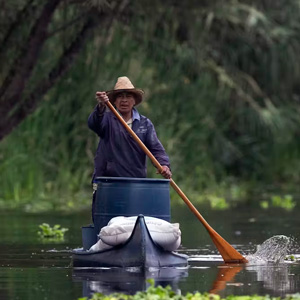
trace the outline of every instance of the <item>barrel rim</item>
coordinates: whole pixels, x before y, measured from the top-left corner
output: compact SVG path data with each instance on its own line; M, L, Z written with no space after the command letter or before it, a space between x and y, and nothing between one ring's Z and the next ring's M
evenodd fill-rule
M170 182L170 179L149 178L142 178L124 177L96 177L94 180L95 183L103 182L136 182L134 183L141 182L157 183L159 182L161 183L166 182Z

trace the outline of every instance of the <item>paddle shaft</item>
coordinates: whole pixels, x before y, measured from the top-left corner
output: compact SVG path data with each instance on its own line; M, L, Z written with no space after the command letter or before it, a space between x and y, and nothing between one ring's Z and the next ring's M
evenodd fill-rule
M173 188L178 194L207 230L216 246L220 252L225 262L240 262L244 263L248 261L227 242L210 226L187 197L177 185L171 177L170 183ZM149 158L159 171L163 170L162 166L131 128L130 128L111 103L109 100L105 103L114 114L137 143Z

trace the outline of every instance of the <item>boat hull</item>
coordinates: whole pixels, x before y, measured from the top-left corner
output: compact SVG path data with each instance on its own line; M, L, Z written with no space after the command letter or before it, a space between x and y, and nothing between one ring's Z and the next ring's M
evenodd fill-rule
M116 246L111 249L100 251L96 251L94 252L81 249L73 250L73 267L89 267L93 268L98 267L119 267L123 268L132 267L144 268L157 267L182 267L187 266L187 256L182 254L166 251L154 242L151 237L143 215L139 215L136 222L132 233L127 242L122 245Z

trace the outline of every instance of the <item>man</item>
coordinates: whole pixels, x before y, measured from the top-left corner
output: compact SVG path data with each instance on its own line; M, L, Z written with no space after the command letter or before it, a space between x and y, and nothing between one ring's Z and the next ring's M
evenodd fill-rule
M142 102L144 93L141 89L136 89L127 77L119 77L115 85L114 89L106 92L96 92L96 98L98 103L88 119L88 125L90 129L97 133L100 138L94 161L94 167L93 182L96 177L102 176L113 177L130 177L143 178L147 176L146 161L146 155L126 130L114 114L107 108L105 104L108 100L113 104L121 116L160 163L162 167L161 175L168 179L172 176L170 169L170 165L169 158L157 136L152 122L144 116L139 114L135 107Z
M95 158L95 168L93 178L100 176L117 177L134 177L141 178L146 177L146 156L143 151L133 139L113 113L107 109L105 104L109 99L116 108L122 117L156 158L163 167L161 174L166 178L171 178L170 164L169 159L162 145L158 139L152 122L147 118L139 114L135 107L142 102L144 91L135 88L127 77L119 77L114 89L107 92L97 92L96 97L98 104L89 117L88 122L88 127L97 133L100 139Z

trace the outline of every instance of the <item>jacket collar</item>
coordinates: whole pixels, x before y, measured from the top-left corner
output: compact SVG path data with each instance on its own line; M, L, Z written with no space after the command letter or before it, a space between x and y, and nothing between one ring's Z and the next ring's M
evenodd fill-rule
M140 121L140 115L135 107L134 109L133 107L132 114L132 119L133 121L136 120Z

